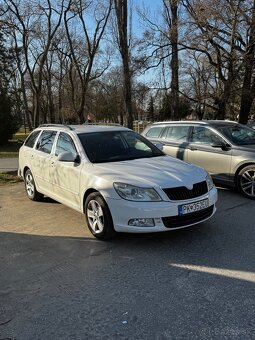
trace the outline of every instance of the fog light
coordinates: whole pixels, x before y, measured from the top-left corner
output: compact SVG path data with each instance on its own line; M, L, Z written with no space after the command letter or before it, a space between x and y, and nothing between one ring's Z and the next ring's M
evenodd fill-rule
M155 226L154 219L152 218L136 218L134 219L130 219L128 223L128 225L138 227L153 227Z

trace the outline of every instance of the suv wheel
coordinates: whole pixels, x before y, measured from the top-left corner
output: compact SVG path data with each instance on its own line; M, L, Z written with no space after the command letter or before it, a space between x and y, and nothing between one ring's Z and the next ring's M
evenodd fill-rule
M25 174L25 187L28 198L34 201L38 201L42 200L43 196L42 194L37 191L34 180L33 176L30 170L28 169Z
M255 165L250 165L245 167L239 172L238 176L237 181L238 188L241 193L248 198L253 199L255 199Z
M94 236L99 239L104 240L111 238L115 235L111 214L107 205L102 196L99 193L95 192L90 194L87 198L85 202L85 215L87 224L89 229Z

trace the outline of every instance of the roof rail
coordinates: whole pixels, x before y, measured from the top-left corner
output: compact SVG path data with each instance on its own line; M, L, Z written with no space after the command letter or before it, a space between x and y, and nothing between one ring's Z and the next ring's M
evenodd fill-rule
M65 128L69 130L73 130L73 128L71 126L63 124L42 124L37 127L60 127Z
M162 124L181 123L187 124L191 123L192 124L196 123L201 124L206 124L204 125L208 124L208 121L206 120L183 120L175 121L167 120L165 121L161 121L153 122L154 125L158 124Z
M98 122L97 122L86 122L81 125L98 125L113 126L122 126L121 124L115 123Z

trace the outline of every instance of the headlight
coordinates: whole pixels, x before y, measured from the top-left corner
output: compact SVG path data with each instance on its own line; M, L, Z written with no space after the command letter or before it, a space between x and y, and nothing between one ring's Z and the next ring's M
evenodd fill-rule
M208 174L207 173L206 180L208 188L208 192L209 191L214 187L214 185L213 181L210 175Z
M162 200L158 193L152 188L142 188L127 184L123 183L113 183L114 187L116 191L119 195L122 198L126 200L135 201L142 201L146 202L147 201L151 201L155 202L158 201L162 201Z

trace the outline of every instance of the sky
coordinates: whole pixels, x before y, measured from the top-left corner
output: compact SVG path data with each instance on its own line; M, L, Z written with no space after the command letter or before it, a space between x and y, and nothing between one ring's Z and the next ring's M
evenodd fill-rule
M149 11L149 15L152 19L152 21L156 22L157 18L161 18L161 13L162 4L163 0L130 0L130 2L129 2L134 9L132 17L132 23L133 21L132 29L132 33L136 38L140 38L139 37L145 29L145 24L141 22L141 18L139 16L137 12L137 8L141 9L139 10L145 9ZM138 77L138 81L141 81L147 83L150 87L151 82L154 82L153 79L155 80L156 74L156 70L154 69L150 69L143 74L139 76Z
M132 7L132 4L134 9L133 16L133 26L139 29L139 27L142 31L142 29L139 17L135 10L138 8L143 9L143 8L149 11L152 17L157 16L157 13L162 6L162 1L164 0L131 0L130 3Z

